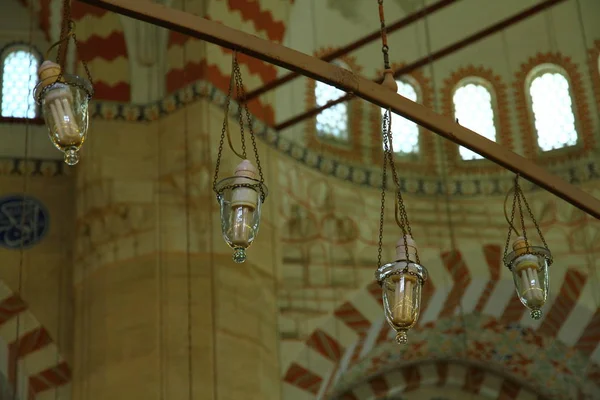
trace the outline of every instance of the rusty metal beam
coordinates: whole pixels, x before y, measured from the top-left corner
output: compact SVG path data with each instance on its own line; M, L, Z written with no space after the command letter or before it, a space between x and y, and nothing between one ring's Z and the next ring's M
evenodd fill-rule
M459 0L441 0L413 13L387 26L387 33L389 34L412 24L448 6L457 2ZM367 44L380 39L381 35L380 28L370 34L363 37L341 48L335 50L320 57L321 60L328 61L332 61L338 58L362 47ZM246 96L247 101L251 100L288 82L302 75L295 72L291 72L266 84L250 92Z
M491 35L499 32L515 24L533 16L541 12L566 0L546 0L512 16L507 18L469 36L419 59L394 71L395 78L405 75L431 63L456 52L485 38ZM301 122L320 113L325 110L338 104L349 100L353 97L350 93L316 108L315 107L293 117L274 126L274 130L282 130ZM376 82L381 82L381 78L373 80Z
M286 47L185 12L167 7L144 0L79 0L79 1L150 23L231 49L235 49L248 55L326 83L357 96L382 108L389 108L394 112L457 144L464 146L509 170L520 174L527 179L596 218L600 219L600 201L577 187L550 173L533 162L482 136L458 124L451 118L437 114L432 110L381 87L379 84L358 76L347 70Z

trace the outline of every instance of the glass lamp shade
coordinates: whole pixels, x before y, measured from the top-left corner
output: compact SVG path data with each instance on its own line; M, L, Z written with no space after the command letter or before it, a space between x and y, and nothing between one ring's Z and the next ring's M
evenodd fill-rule
M235 176L226 178L218 182L216 187L217 197L220 206L221 224L222 232L224 239L229 246L234 250L233 257L234 262L239 263L243 263L246 258L246 250L253 242L258 234L260 219L262 202L267 195L267 187L258 180L246 177Z
M530 246L524 248L520 248L508 254L504 261L505 265L510 269L512 273L517 294L520 300L531 312L531 317L536 320L541 318L542 314L541 309L545 303L548 295L548 284L549 280L548 269L552 259L550 251L544 247Z
M386 319L392 328L397 332L396 341L402 344L407 343L407 331L415 325L418 319L420 313L421 297L421 289L428 276L427 270L422 266L411 261L407 263L404 259L395 262L386 264L377 269L376 277L382 288L383 294L383 304Z
M88 105L93 91L91 84L86 80L76 75L63 74L59 80L49 84L42 81L36 89L35 97L41 107L50 138L54 146L64 153L65 164L72 165L78 164L79 159L79 151L87 136L89 116Z

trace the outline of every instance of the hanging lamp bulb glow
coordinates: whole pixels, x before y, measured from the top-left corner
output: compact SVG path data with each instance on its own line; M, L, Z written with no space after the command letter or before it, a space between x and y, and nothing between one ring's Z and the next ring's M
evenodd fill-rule
M407 331L415 325L420 314L421 296L421 290L428 277L427 269L416 262L417 258L417 247L415 242L409 234L398 241L396 248L397 261L380 266L376 272L376 278L382 288L383 294L383 303L386 320L397 333L396 340L400 345L408 342Z
M243 263L246 259L246 250L252 243L256 237L259 229L261 209L262 203L267 194L267 187L257 179L257 168L248 160L243 160L236 168L233 177L225 178L216 184L217 199L220 205L222 234L227 244L234 250L233 259L236 263Z
M49 136L54 146L63 152L65 163L72 166L79 162L79 151L87 136L89 116L88 109L88 104L93 92L91 83L78 76L63 73L60 66L56 63L46 60L41 65L38 72L40 81L35 91L35 99L42 108L43 115L49 132Z
M512 244L513 251L505 256L504 261L505 265L512 273L517 294L520 300L530 311L531 317L536 320L540 319L542 315L541 309L547 300L548 292L548 268L552 261L552 258L549 250L543 247L533 246L528 246L524 237L517 237Z

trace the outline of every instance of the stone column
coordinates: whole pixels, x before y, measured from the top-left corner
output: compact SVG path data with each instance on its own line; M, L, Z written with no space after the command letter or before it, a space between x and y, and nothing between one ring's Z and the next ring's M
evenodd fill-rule
M246 264L234 264L221 236L218 209L212 189L213 160L222 116L218 108L201 101L158 121L146 124L92 121L90 134L78 172L77 197L77 235L75 263L75 301L76 305L73 395L74 400L139 399L187 399L191 373L194 399L245 400L275 400L280 398L278 358L277 313L274 280L278 257L277 234L272 218L274 207L267 206L258 241L250 251ZM230 173L231 162L222 166L223 176Z

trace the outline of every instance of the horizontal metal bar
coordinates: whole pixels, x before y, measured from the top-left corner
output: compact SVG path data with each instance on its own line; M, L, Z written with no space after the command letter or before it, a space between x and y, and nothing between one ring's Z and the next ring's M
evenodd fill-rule
M396 113L444 137L477 153L509 170L520 174L525 178L554 194L594 217L600 219L600 201L577 187L550 173L546 169L494 142L468 129L461 126L452 119L438 114L431 110L369 80L358 76L347 70L286 47L234 29L210 20L145 0L79 0L79 1L150 23L231 49L240 51L248 55L326 83L353 94L382 108L389 108Z

